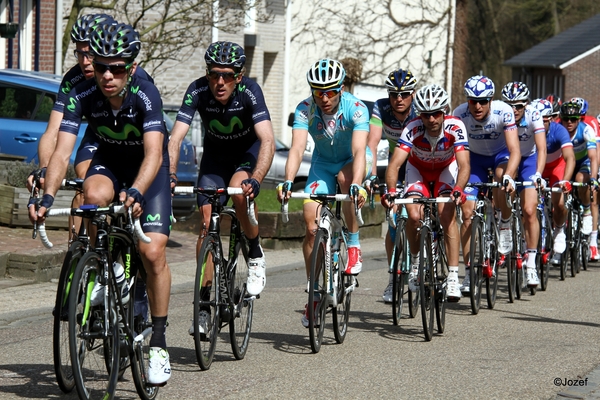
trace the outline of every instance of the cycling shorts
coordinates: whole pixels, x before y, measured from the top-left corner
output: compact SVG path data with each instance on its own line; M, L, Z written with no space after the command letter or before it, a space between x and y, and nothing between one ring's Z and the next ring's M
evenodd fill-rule
M555 163L551 164L546 164L545 168L542 174L542 177L549 180L549 184L552 188L555 184L563 179L566 166L566 161L561 157Z
M85 132L84 136L76 153L74 164L76 166L82 162L89 161L92 159L98 147L98 143L94 134L91 132L89 126Z
M522 157L519 165L517 181L532 181L537 170L537 153L535 153L526 157ZM529 185L527 186L520 186L517 190L518 194L524 189L531 189L536 187L533 185Z
M406 174L406 188L404 192L404 197L415 196L425 197L427 198L431 197L448 196L452 193L452 190L455 186L458 173L458 165L455 159L454 161L444 168L430 171L419 171L419 169L407 161ZM430 190L429 182L434 183L433 190L433 196Z
M493 174L500 165L507 164L510 154L507 148L492 156L486 156L471 152L470 155L470 166L471 168L469 182L471 183L488 182L488 169L492 169ZM479 190L479 188L467 186L464 191L467 196L467 200L476 201Z

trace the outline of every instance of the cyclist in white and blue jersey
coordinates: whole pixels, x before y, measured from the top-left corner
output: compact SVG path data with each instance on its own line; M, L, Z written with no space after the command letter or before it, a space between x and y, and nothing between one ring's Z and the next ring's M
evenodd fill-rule
M544 187L546 182L541 178L545 167L547 150L545 130L540 111L528 105L529 97L529 90L524 83L516 81L507 83L502 90L502 96L505 102L512 106L518 131L521 154L518 177L519 181L534 181L534 185L526 186L518 191L521 198L522 212L524 218L523 222L527 251L525 255L526 266L527 286L534 289L539 283L535 262L537 253L537 248L540 232L537 216L537 209L538 199L536 189L538 179Z
M372 167L373 157L367 146L369 123L368 110L364 103L351 94L344 91L345 70L340 62L332 59L321 59L312 65L306 75L312 94L298 105L295 112L292 135L292 143L285 169L285 182L278 186L278 199L289 198L293 180L299 168L309 133L313 139L315 144L305 192L310 193L332 194L336 192L336 176L342 192L348 193L354 198L358 195L358 206L363 207L366 197L366 191L361 185L365 177ZM348 263L345 273L355 275L361 272L362 266L358 224L352 203L346 201L342 206L349 233L347 240L348 246ZM303 243L303 251L307 277L310 271L310 259L318 226L314 216L318 214L319 203L308 200L304 204L304 218L306 225L306 234ZM301 321L308 328L307 305Z
M464 91L468 101L458 106L454 111L454 115L463 121L467 130L470 153L471 176L468 182L488 182L488 168L492 169L495 181L503 184L508 181L507 186L501 188L511 194L515 189L514 178L517 173L521 157L518 133L514 117L514 113L510 106L501 101L492 101L495 91L494 83L487 76L473 76L467 80L464 86ZM468 261L470 249L471 220L478 192L476 188L468 187L464 190L467 195L467 202L462 206L463 220L461 227L461 239L463 250L463 259ZM512 232L510 228L510 223L511 210L504 200L495 205L500 207L502 219L500 226L500 251L507 255L512 249ZM469 266L466 265L465 276L461 290L464 296L469 293L470 273ZM493 194L496 199L505 197L499 189L495 189ZM484 268L483 275L489 277L492 273L491 268Z
M377 145L383 136L389 143L389 150L388 159L392 155L403 130L409 122L418 117L413 103L414 92L418 79L408 70L399 69L389 73L385 83L388 93L388 97L379 99L374 103L373 112L370 119L368 146L373 154L377 154ZM386 233L385 244L388 262L391 262L391 257L395 240L395 230L390 224ZM393 275L389 274L389 282L383 294L383 300L387 303L392 303ZM377 163L374 162L369 183L377 176ZM398 177L400 182L404 179L406 164L402 164Z

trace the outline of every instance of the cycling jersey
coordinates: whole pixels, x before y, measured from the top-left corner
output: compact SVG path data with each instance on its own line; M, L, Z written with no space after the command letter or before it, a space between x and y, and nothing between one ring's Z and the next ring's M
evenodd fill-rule
M539 111L529 105L525 107L524 115L517 124L521 155L522 158L530 156L536 153L535 135L545 135L545 129L541 115Z
M560 124L550 121L549 130L546 137L547 150L546 167L557 165L563 158L562 155L562 149L568 147L573 147L573 143L571 141L567 130Z
M465 136L466 130L464 125L461 120L455 117L446 115L443 122L443 129L438 137L433 137L428 134L421 119L415 119L408 123L398 141L397 147L409 154L408 161L416 167L425 171L440 170L451 164L455 159L455 153L461 151L469 149L469 144Z
M453 115L461 119L465 126L468 136L469 148L472 153L488 156L495 156L506 148L505 132L512 129L516 128L514 113L511 107L501 101L492 101L490 104L490 111L487 117L481 121L477 121L469 111L467 103L463 103L456 108Z
M318 160L331 163L339 163L353 158L351 144L353 131L369 131L369 119L368 110L364 103L348 92L343 92L340 97L338 109L335 115L330 120L331 126L328 130L326 120L311 96L297 106L294 119L293 128L307 130L315 142L315 148L312 158L313 163Z
M399 121L394 114L389 98L383 98L378 100L374 103L373 112L369 123L382 128L382 138L387 139L389 143L390 154L393 152L402 133L407 124L412 120L418 117L415 108L411 105L410 111L405 120L403 121Z
M596 138L592 128L590 126L580 122L577 126L575 133L571 137L571 139L574 149L577 167L587 160L588 164L589 162L588 154L587 149L596 149Z
M191 83L186 91L182 105L175 119L190 126L196 109L199 113L205 130L204 147L205 152L214 152L224 155L228 161L242 155L258 140L255 130L255 124L263 121L270 120L270 115L265 102L262 90L258 84L247 77L243 77L240 83L236 87L226 106L216 100L209 87L208 78L204 76Z

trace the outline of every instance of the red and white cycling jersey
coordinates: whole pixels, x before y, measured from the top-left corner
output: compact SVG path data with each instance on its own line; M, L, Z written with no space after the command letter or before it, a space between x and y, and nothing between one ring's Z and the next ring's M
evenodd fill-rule
M401 135L398 141L397 147L409 153L408 161L420 170L440 170L452 163L455 159L455 153L461 151L469 149L465 126L460 119L449 115L444 116L443 129L438 137L433 137L428 134L422 121L420 118L415 119L408 123Z

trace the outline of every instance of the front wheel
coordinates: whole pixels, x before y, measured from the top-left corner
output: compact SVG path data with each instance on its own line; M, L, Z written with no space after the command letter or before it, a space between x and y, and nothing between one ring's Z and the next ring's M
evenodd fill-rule
M392 299L392 307L393 321L394 325L398 325L401 318L403 303L403 299L405 288L405 277L407 276L402 269L402 265L403 261L406 262L405 251L406 240L405 229L406 220L401 219L397 222L395 246L392 259L392 272L391 270L393 284Z
M333 310L333 322L334 334L337 344L343 343L347 332L351 300L351 296L354 284L354 276L343 274L348 264L348 252L346 244L342 239L339 251L336 255L338 260L332 260L335 267L333 273L337 275L337 286L336 290L337 300L337 306Z
M230 287L229 291L232 298L230 302L232 309L229 325L230 340L233 354L236 359L240 360L244 358L248 347L253 317L253 313L254 297L249 295L246 287L248 272L247 256L248 252L248 243L244 236L240 234L238 243L236 244L235 251L236 256L230 262L236 263L231 269L229 281Z
M424 334L426 341L431 341L433 334L435 292L434 277L435 273L432 254L431 233L428 227L425 226L421 228L420 237L420 244L419 281L419 287L421 302L421 311Z
M540 245L538 247L538 254L541 250L541 256L536 264L537 265L540 279L540 288L542 291L546 291L549 278L549 268L551 260L550 259L553 245L552 240L552 233L548 219L545 219L544 223L541 222L545 217L543 213L537 213L540 221Z
M481 302L482 276L482 269L486 261L483 239L483 233L482 228L483 222L479 216L474 216L472 222L472 227L470 247L470 258L469 262L470 268L470 288L470 301L472 314L478 314Z
M313 250L311 257L311 264L309 282L308 311L310 344L313 353L319 353L322 342L324 330L328 291L326 279L326 261L327 232L323 230L319 230L316 235Z

